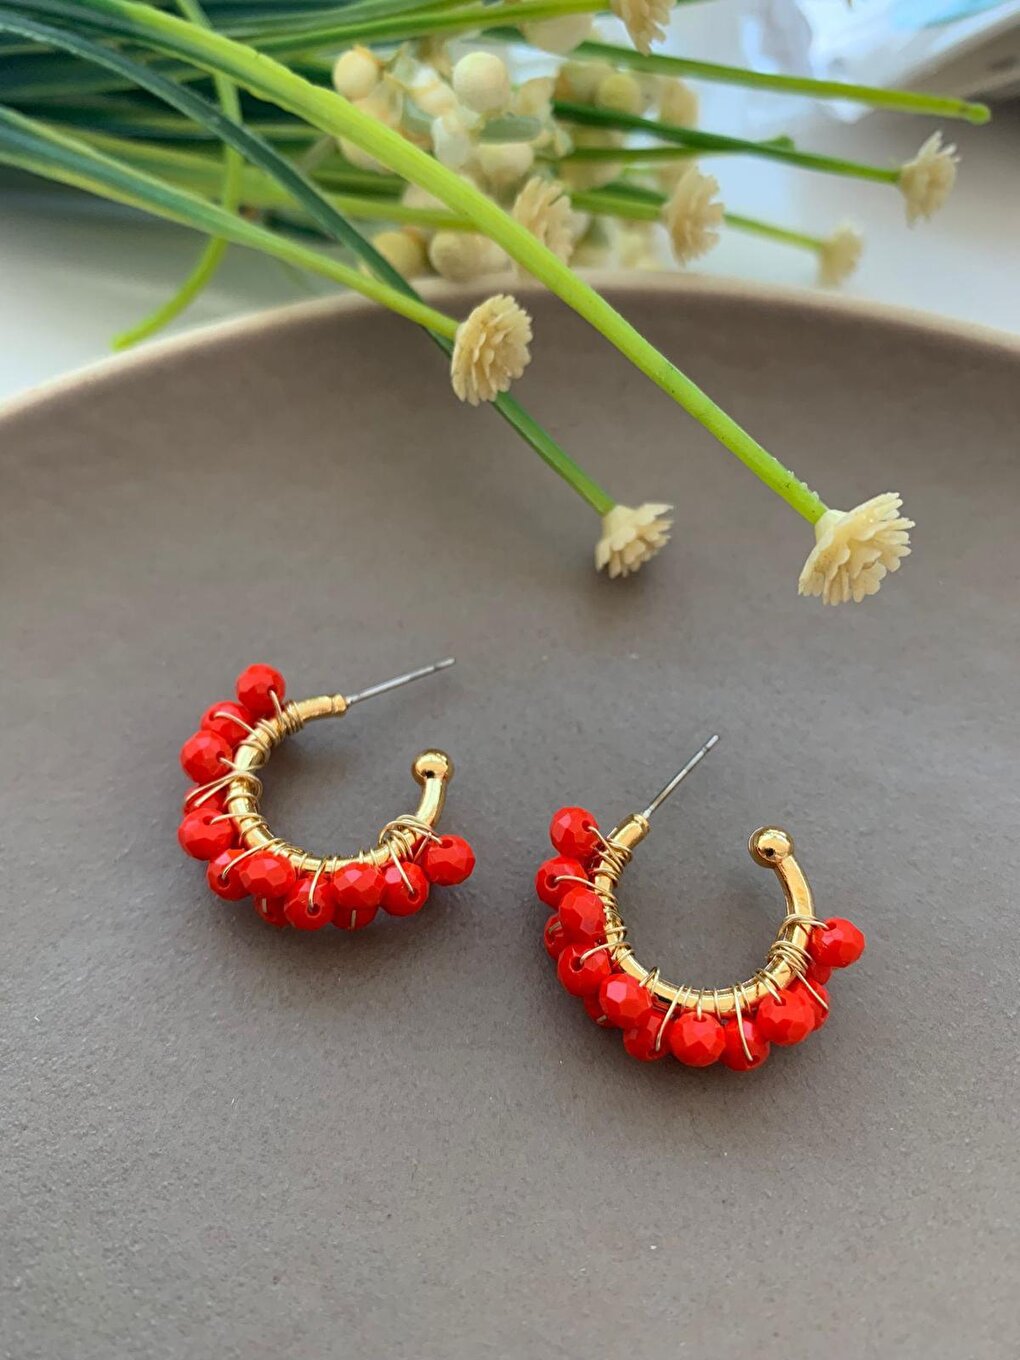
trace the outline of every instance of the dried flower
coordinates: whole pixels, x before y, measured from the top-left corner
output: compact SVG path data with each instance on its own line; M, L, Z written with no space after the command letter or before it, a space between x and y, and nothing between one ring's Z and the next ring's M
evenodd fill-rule
M458 398L474 406L483 401L492 401L500 393L509 389L512 381L521 376L530 359L529 345L532 338L531 318L511 296L501 294L491 297L477 306L458 328L451 363L451 383Z
M717 243L719 236L718 228L724 217L724 205L714 197L719 191L718 181L712 176L703 174L696 164L687 167L677 182L670 198L664 206L663 215L677 261L683 266L705 254Z
M644 94L638 81L630 73L613 71L598 84L595 94L595 105L604 110L632 115L640 114L645 106Z
M506 65L497 55L477 49L462 57L453 69L453 89L459 101L468 108L479 114L488 115L504 110L511 100L511 83Z
M843 225L836 230L833 235L823 242L819 250L819 282L825 286L838 286L856 270L863 250L863 237L856 229L848 225Z
M652 42L663 40L674 0L611 0L612 11L624 24L631 39L638 51L645 55L649 54Z
M412 228L403 229L381 231L372 238L372 243L376 250L406 279L413 279L427 273L428 261L425 243L421 234Z
M557 55L564 55L572 51L590 36L593 20L591 14L568 14L556 18L526 23L521 26L526 42L539 49Z
M531 169L534 162L534 150L528 142L484 143L477 145L476 156L479 170L492 189L499 190L508 189L519 183Z
M602 518L602 535L595 548L595 564L597 571L607 567L610 578L625 576L636 571L668 542L673 522L670 516L673 507L665 504L645 504L636 508L618 504Z
M332 81L336 91L349 100L357 100L367 97L374 89L379 80L381 64L375 55L368 49L362 46L356 46L340 54L333 67Z
M498 271L506 267L507 257L504 251L489 238L481 234L466 232L441 230L433 236L429 245L429 260L436 272L449 281L463 283Z
M699 98L693 89L679 78L665 78L660 87L658 108L661 121L682 127L697 127L699 115Z
M959 158L953 145L942 147L942 132L935 131L924 143L915 157L900 169L898 185L905 199L907 222L913 226L919 218L929 219L945 202L954 184Z
M877 592L886 574L898 570L901 559L910 553L909 532L915 522L900 515L901 497L896 493L883 493L847 512L828 509L815 524L816 544L805 564L799 580L799 594L821 596L824 604L857 603Z
M575 241L573 214L570 200L560 183L533 176L517 195L512 212L514 218L564 262L570 261Z

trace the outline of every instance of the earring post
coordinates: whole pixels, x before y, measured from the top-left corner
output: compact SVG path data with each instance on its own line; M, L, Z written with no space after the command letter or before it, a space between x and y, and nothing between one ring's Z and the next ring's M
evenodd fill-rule
M348 707L362 701L390 691L448 668L455 663L455 657L448 657L431 664L374 685L346 698Z
M647 820L675 790L719 741L719 734L713 734L702 746L670 780L653 799L641 815Z

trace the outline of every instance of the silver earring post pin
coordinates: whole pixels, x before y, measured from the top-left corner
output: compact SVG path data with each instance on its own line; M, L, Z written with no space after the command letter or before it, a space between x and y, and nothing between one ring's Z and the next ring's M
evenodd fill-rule
M647 820L675 790L719 741L719 734L713 734L703 745L669 781L660 791L641 814L643 818Z
M447 657L439 661L369 687L358 693L345 697L348 707L362 701L390 691L448 668L455 663L455 657Z

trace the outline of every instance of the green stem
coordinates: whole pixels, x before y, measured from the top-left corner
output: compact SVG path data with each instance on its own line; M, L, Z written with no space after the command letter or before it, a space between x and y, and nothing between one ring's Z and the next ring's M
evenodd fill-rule
M735 151L780 161L814 171L837 174L882 183L897 184L900 172L898 168L885 168L812 153L801 152L775 142L756 142L669 124L635 115L601 110L589 106L558 101L553 104L555 115L569 123L642 133L690 148L721 151Z
M733 228L782 243L801 247L817 252L825 248L827 244L826 239L785 228L753 218L742 215L726 212L723 217L727 225Z
M226 252L228 242L220 236L207 241L193 270L173 296L135 326L114 337L113 348L121 351L157 333L187 309L214 277ZM227 144L222 148L222 178L221 205L226 212L235 213L239 205L243 167L242 157ZM239 97L235 85L220 74L213 77L218 102L224 116L238 123L242 121ZM182 12L192 23L209 28L206 16L198 0L176 0Z
M658 54L645 55L628 48L591 41L579 45L571 55L575 58L587 58L609 61L615 65L656 74L682 76L782 93L843 100L906 113L961 119L974 124L985 124L992 116L987 105L933 94L887 89L843 82L758 72L753 70Z
M222 73L258 97L283 108L333 136L346 137L391 170L428 191L474 223L477 229L501 245L513 259L575 310L700 423L791 507L813 524L826 510L824 503L650 343L607 302L531 234L482 193L395 132L333 92L313 84L268 57L219 34L198 29L176 17L129 0L92 0L84 9L89 23L163 52L183 57L206 70ZM81 15L84 7L56 0L34 0L49 10ZM514 7L518 16L529 0Z

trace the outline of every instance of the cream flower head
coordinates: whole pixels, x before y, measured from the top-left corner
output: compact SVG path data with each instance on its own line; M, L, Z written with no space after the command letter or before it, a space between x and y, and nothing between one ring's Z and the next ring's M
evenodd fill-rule
M936 131L926 141L912 160L903 165L899 173L898 186L905 199L908 225L914 225L919 218L929 219L945 202L954 185L959 158L953 145L943 147L941 132Z
M451 363L451 382L457 396L472 405L494 400L497 395L508 390L513 380L520 377L530 360L529 346L532 336L531 318L510 295L498 294L480 303L458 327Z
M484 235L475 233L441 230L432 237L428 249L429 262L440 276L452 282L464 283L501 270L507 265L507 256L500 246Z
M819 251L819 282L825 286L838 286L856 270L863 250L863 237L856 229L848 225L842 225L822 245Z
M660 120L672 124L687 127L697 127L699 114L699 98L695 91L680 78L667 78L661 83L658 106Z
M607 567L610 578L625 576L636 571L668 543L673 522L671 517L672 505L647 503L635 508L617 504L602 518L602 535L595 548L595 564L597 571Z
M674 0L611 0L612 11L624 24L631 39L638 51L645 55L649 54L652 43L663 40Z
M718 181L712 176L703 174L697 165L688 166L677 182L670 198L664 206L663 215L677 261L683 266L708 252L719 241L718 228L724 217L724 205L714 197L719 191Z
M801 595L821 596L823 603L834 605L852 600L856 603L877 592L886 574L897 570L903 557L910 555L909 530L915 526L913 521L900 515L902 500L898 493L883 493L847 512L831 509L825 512L815 525L816 543L800 574L799 591Z
M591 13L565 14L557 18L526 23L521 26L526 41L531 45L552 54L565 55L572 51L590 36L593 22Z
M574 226L571 200L560 183L533 175L517 195L512 212L514 218L559 258L565 262L569 261L574 247Z

